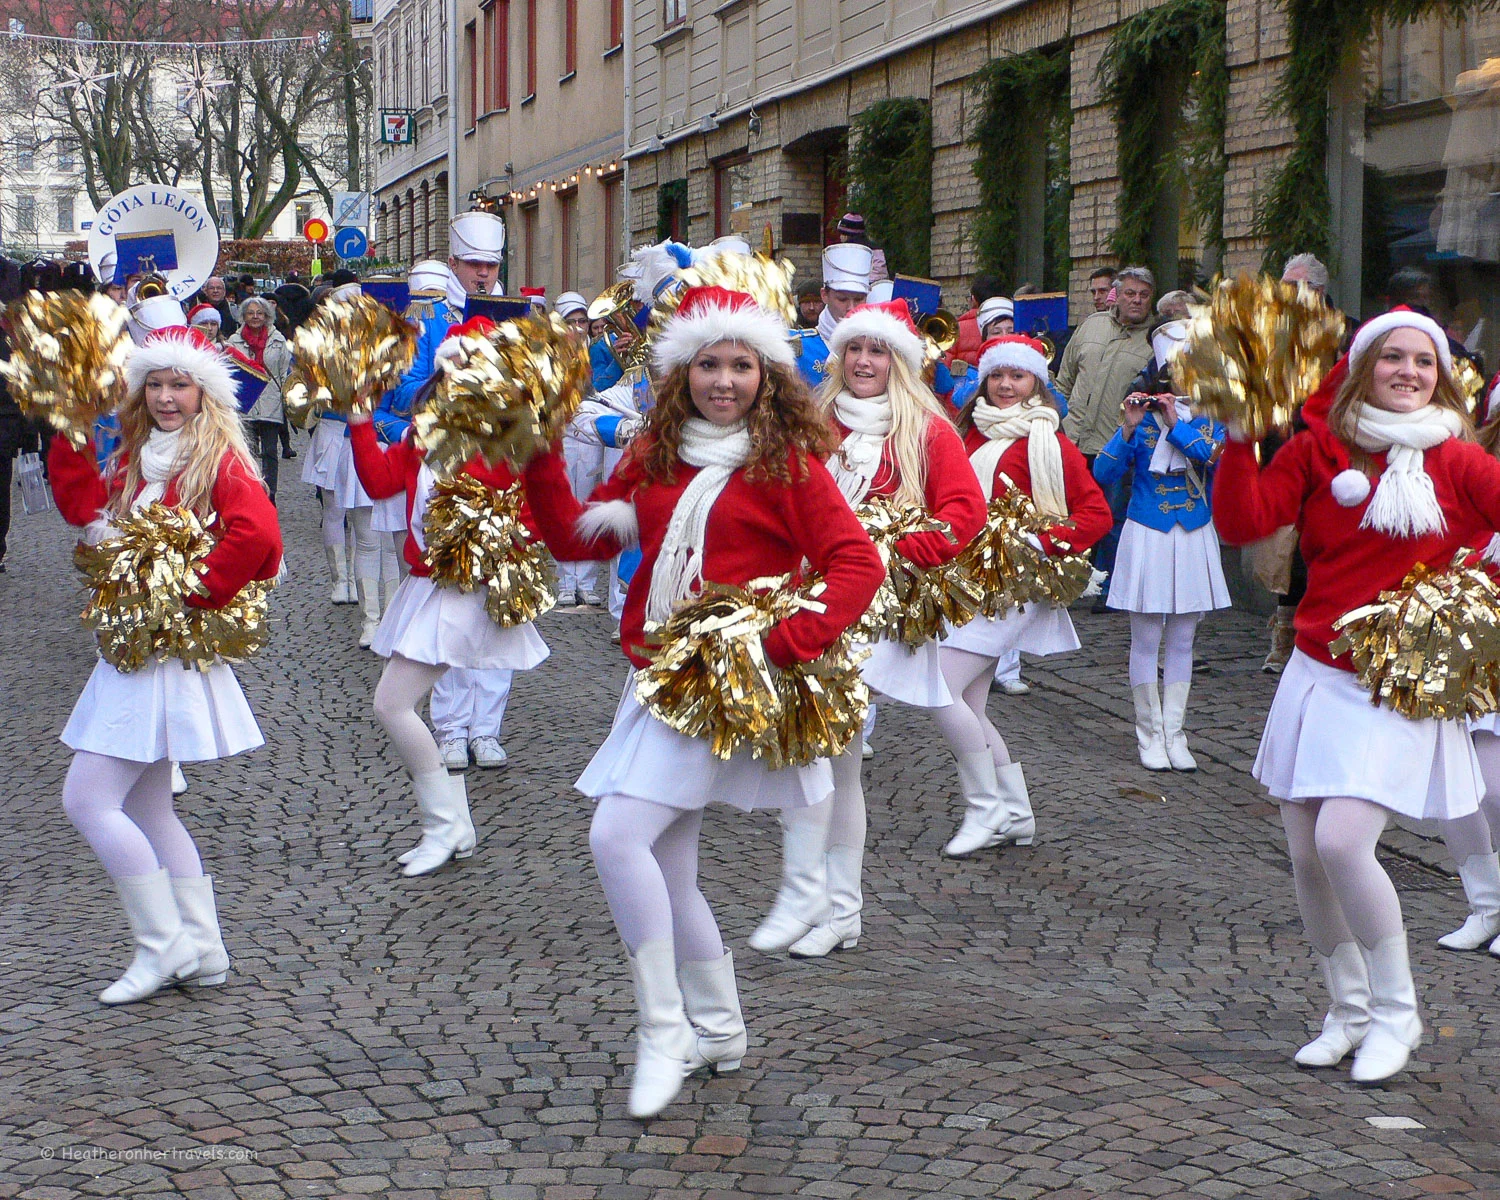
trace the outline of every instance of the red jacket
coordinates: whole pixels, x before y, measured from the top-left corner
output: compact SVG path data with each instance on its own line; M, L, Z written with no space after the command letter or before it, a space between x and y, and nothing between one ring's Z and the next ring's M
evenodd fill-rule
M229 603L248 582L273 578L281 567L282 543L277 512L261 482L230 454L224 456L210 497L215 518L208 527L215 544L201 565L201 582L208 595L191 595L186 603L196 607L219 608ZM48 455L49 475L59 510L68 523L82 527L97 519L110 499L124 488L124 465L106 482L93 455L78 452L63 436L54 437ZM168 481L162 502L169 507L179 503L176 479Z
M972 368L977 368L981 354L981 348L983 340L978 324L978 307L973 307L958 318L958 333L956 341L948 356L950 362L955 359L964 361Z
M1346 656L1336 660L1329 652L1334 622L1345 613L1376 600L1380 590L1396 588L1416 563L1446 566L1461 547L1485 547L1493 531L1500 530L1500 463L1474 444L1452 438L1425 452L1424 466L1447 521L1447 533L1405 539L1358 527L1370 499L1346 509L1333 498L1329 483L1340 469L1310 431L1294 434L1264 470L1258 469L1251 444L1229 441L1218 464L1212 500L1215 523L1223 540L1237 546L1268 536L1283 525L1295 524L1301 532L1300 548L1307 565L1308 587L1295 615L1296 646L1317 661L1352 670ZM1372 455L1377 473L1385 468L1385 454Z
M897 542L897 550L920 567L930 568L957 558L984 526L988 514L982 491L968 460L968 452L952 424L942 417L930 416L926 430L928 462L924 504L929 514L950 524L953 540L941 532L913 533ZM872 479L869 495L894 495L900 486L900 472L889 438L882 449L882 459ZM845 436L851 431L835 420L835 425Z
M1113 527L1113 517L1107 501L1082 454L1071 440L1059 430L1056 434L1062 456L1065 496L1071 525L1060 522L1040 536L1047 553L1081 553L1092 547ZM1003 473L1018 489L1032 496L1027 439L1023 437L1011 445L1000 458L995 473L996 481ZM989 440L976 428L971 428L965 438L965 445L971 455ZM1001 485L997 482L993 490L998 493Z
M765 637L766 654L777 667L814 660L865 612L886 574L880 556L823 465L801 452L792 452L788 461L792 482L747 479L744 469L735 471L709 514L702 575L709 582L741 586L759 577L800 574L804 557L826 583L823 614L805 609L780 623ZM642 560L631 581L621 621L621 646L636 667L649 662L641 647L649 583L674 508L697 469L679 461L673 484L646 481L635 453L628 453L610 478L593 491L590 502L627 501L633 503L639 527ZM549 547L561 561L610 559L624 547L615 535L606 532L596 540L586 540L577 533L576 522L585 507L573 496L561 452L539 455L524 471L528 496Z
M387 447L378 441L373 422L350 423L350 439L356 471L365 490L373 500L385 499L405 491L407 525L411 523L419 470L425 453L413 443L410 430L401 441ZM477 456L464 466L464 471L495 491L505 491L519 479L504 463L492 469ZM423 551L412 537L405 538L404 555L411 574L426 578L432 572ZM524 503L521 510L521 521L533 538L541 536L528 507Z

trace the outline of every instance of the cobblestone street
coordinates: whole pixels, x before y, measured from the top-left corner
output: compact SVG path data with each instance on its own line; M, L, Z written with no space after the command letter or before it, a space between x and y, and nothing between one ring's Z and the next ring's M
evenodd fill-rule
M238 673L269 744L248 756L194 768L180 807L215 877L233 970L225 987L179 991L111 1010L94 997L129 961L126 925L107 876L63 815L59 797L69 754L56 738L93 662L67 531L56 514L17 518L0 594L0 753L6 763L0 841L0 960L10 999L0 1006L0 1197L179 1195L199 1200L342 1196L531 1200L788 1195L878 1200L912 1197L1184 1197L1349 1200L1455 1194L1500 1200L1500 960L1439 950L1434 939L1461 923L1466 905L1437 848L1403 831L1390 838L1428 1036L1409 1070L1384 1089L1357 1089L1344 1070L1299 1072L1290 1057L1321 1018L1325 998L1299 925L1277 813L1247 773L1275 681L1261 674L1262 619L1220 612L1203 625L1189 731L1202 769L1193 776L1149 774L1135 762L1123 619L1077 614L1083 653L1026 668L1030 697L992 696L991 710L1027 774L1039 822L1037 844L954 863L939 854L960 816L953 763L924 713L883 707L865 780L870 812L864 935L857 950L812 963L756 955L744 941L772 900L780 855L775 819L712 808L704 827L703 884L737 959L751 1049L739 1074L691 1080L663 1118L641 1125L624 1113L634 1019L627 970L587 852L588 805L570 786L605 734L626 672L604 613L553 613L540 623L553 657L516 681L504 730L509 767L467 774L481 846L467 863L405 881L392 862L419 834L407 783L369 710L381 661L356 646L357 608L328 605L316 501L292 476L281 496L291 578L275 599L271 646Z

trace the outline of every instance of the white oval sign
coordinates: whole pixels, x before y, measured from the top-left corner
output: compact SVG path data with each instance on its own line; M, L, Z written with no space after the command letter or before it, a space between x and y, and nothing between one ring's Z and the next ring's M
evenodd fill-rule
M102 264L105 258L121 254L127 259L127 269L133 272L140 263L153 264L167 278L169 293L181 301L195 294L213 272L219 252L219 233L200 195L167 185L141 184L114 196L100 209L89 232L88 254L96 276L103 280Z

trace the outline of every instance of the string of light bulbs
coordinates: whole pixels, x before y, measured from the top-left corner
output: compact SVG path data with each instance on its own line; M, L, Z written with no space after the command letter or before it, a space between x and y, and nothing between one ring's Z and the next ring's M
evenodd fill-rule
M600 179L621 170L617 159L607 163L589 164L567 176L556 179L546 179L538 181L528 187L512 190L498 198L503 202L523 202L538 198L543 191L555 192L577 185L581 178L595 177Z
M316 42L319 34L248 39L230 39L207 42L175 41L145 41L85 38L17 32L0 32L0 36L16 41L48 42L81 47L114 47L161 48L185 51L196 50L209 50L273 44L287 45Z

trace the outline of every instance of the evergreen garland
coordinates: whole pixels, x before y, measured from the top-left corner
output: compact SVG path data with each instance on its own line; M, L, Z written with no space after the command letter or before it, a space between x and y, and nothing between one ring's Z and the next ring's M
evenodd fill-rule
M980 114L970 141L977 151L972 168L980 186L980 205L972 220L971 232L980 270L996 274L1007 294L1021 282L1018 258L1021 188L1028 142L1041 135L1047 138L1046 195L1044 210L1046 251L1043 287L1065 286L1068 273L1068 210L1070 199L1068 141L1072 121L1069 94L1069 49L1067 44L991 60L973 79L980 96Z
M682 233L686 234L688 182L685 178L670 181L658 187L657 224L657 241L659 242L672 236L671 219L674 208L679 208L682 213L684 226Z
M884 250L889 272L923 276L929 275L932 219L931 190L933 156L931 115L926 101L903 97L877 101L851 121L847 169L850 208L864 215L870 243Z
M1163 183L1176 165L1185 173L1189 188L1188 215L1203 233L1205 245L1222 253L1225 167L1224 137L1228 97L1224 0L1172 0L1123 21L1113 36L1101 62L1105 101L1114 111L1118 137L1118 224L1110 247L1122 262L1141 263L1147 261L1151 226ZM1163 155L1160 148L1160 122L1180 106L1184 129L1174 148Z

